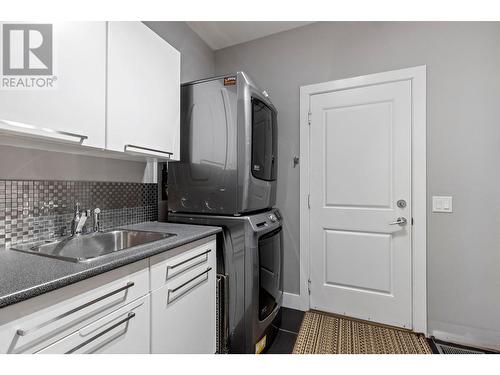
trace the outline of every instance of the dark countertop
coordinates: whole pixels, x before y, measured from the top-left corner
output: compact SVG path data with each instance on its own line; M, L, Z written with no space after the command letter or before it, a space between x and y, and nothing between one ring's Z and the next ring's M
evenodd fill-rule
M222 228L216 227L182 224L149 222L119 227L123 229L130 229L174 233L176 236L120 251L86 263L76 263L0 248L0 308L19 302L117 268L171 249L220 232Z

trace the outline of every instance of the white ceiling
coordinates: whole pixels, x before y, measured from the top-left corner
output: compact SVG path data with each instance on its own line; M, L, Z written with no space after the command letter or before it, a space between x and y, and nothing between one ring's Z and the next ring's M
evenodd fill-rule
M216 50L242 43L280 32L302 26L313 22L302 21L300 22L294 21L240 21L234 22L224 21L190 21L186 23L213 49Z

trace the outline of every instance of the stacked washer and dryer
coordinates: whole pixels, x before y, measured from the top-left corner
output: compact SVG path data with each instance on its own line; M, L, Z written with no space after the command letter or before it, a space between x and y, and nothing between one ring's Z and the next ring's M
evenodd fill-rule
M224 230L219 239L217 270L218 276L218 352L243 353L258 353L270 346L281 324L283 243L282 238L282 220L279 210L273 207L276 201L277 151L277 112L266 92L259 89L244 72L231 75L187 83L181 86L181 157L179 162L171 162L168 166L168 221L195 224L219 226Z

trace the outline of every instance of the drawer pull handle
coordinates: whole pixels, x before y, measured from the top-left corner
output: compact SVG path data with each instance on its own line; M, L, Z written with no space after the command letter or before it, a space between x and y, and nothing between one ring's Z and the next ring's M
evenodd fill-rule
M173 270L178 267L197 258L210 253L212 249L208 249L208 250L193 256L182 261L174 265L168 265L167 268L166 275L166 279L169 279L169 270ZM186 270L198 265L208 260L208 255L207 258L204 260L194 264L186 269Z
M56 130L44 127L35 126L35 125L18 122L2 119L0 119L0 126L5 125L19 128L24 129L29 129L37 131L41 131L46 132L48 137L52 137L53 139L53 134L55 134L72 137L80 139L78 143L82 145L84 140L88 139L88 137L84 135L77 134L64 131Z
M128 322L130 320L135 317L136 314L133 312L129 312L127 316L123 319L104 330L96 335L80 344L66 353L66 354L70 354L76 351L85 346L91 342L111 331L121 325Z
M134 286L134 282L128 282L126 285L113 291L106 294L75 308L62 314L57 316L52 319L42 323L37 326L26 330L18 329L16 333L20 336L26 336L42 328L59 320L68 316L85 308L103 300L111 296L121 292L130 288Z
M144 152L145 151L146 151L163 154L167 156L168 160L173 154L172 152L159 150L154 149L135 145L130 144L126 144L124 147L124 152L139 152L135 150L133 150L134 148Z
M175 288L171 289L168 289L167 298L167 304L168 304L173 302L187 293L205 281L207 280L205 279L204 279L191 286L191 287L183 291L178 295L172 298L171 299L169 294L174 293L188 284L206 274L212 270L212 267L209 267L209 268L180 285Z

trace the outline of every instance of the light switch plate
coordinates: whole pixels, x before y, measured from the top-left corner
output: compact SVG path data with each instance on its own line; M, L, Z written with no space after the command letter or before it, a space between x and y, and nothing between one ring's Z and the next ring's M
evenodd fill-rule
M433 196L432 199L432 211L435 212L449 213L453 212L452 205L452 197L450 196Z

